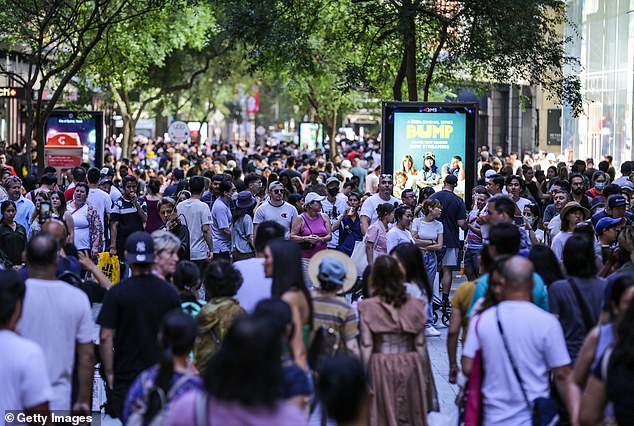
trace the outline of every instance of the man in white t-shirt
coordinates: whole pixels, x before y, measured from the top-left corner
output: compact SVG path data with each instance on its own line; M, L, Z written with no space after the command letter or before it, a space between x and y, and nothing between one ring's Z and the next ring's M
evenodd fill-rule
M110 215L113 202L109 194L98 188L98 186L100 179L100 171L96 168L90 168L87 173L87 178L89 189L87 200L87 204L93 206L97 211L105 233L108 231L109 225L106 219ZM104 240L104 245L101 249L105 248L105 237Z
M190 253L190 259L198 266L202 273L206 267L207 263L213 258L213 240L210 226L212 222L211 212L208 204L205 203L200 200L204 187L204 178L201 176L195 176L190 179L190 186L191 198L180 202L177 206L177 212L182 224L189 229Z
M253 223L254 223L254 234L257 234L257 229L259 224L265 221L274 221L281 225L285 230L285 238L289 240L290 234L290 230L294 219L297 217L298 213L295 207L284 201L284 186L278 181L274 181L268 186L269 197L267 201L262 202L255 212Z
M94 351L93 338L94 326L89 299L85 293L70 284L55 279L58 265L58 246L54 238L48 234L41 234L32 238L27 244L26 253L29 278L26 282L26 294L23 307L23 314L17 325L17 330L22 336L35 342L44 348L50 382L53 387L53 397L49 403L50 410L71 410L71 388L75 358L78 364L78 393L73 409L83 413L89 414L91 407L90 397L94 371Z
M327 214L332 225L343 215L348 208L347 197L339 192L340 182L334 175L326 180L327 197L321 202L322 206L322 213ZM339 229L332 231L332 238L328 243L327 248L337 248L338 244Z
M379 163L377 165L370 169L365 182L365 191L375 195L378 191L379 181L379 176L381 172L381 167Z
M363 204L360 210L360 225L362 233L365 235L369 226L378 220L377 208L380 204L389 203L394 205L399 203L399 200L392 195L393 187L392 175L381 175L379 182L379 192L376 194L368 198Z
M549 371L553 372L557 389L571 416L571 424L576 424L580 395L572 383L570 361L562 328L556 317L531 303L533 265L524 257L515 256L506 261L498 275L500 279L490 283L494 292L502 295L503 301L471 319L462 357L463 374L468 377L477 351L481 351L484 374L482 387L484 419L485 425L532 425L532 412L523 395L522 386L530 404L538 398L548 398L550 394ZM514 363L522 381L521 386L513 370Z
M232 247L232 215L230 207L231 197L236 188L231 180L224 180L220 182L220 196L213 205L211 211L212 220L211 227L213 242L214 257L223 258L230 262Z
M238 261L233 263L234 267L241 272L243 278L243 282L235 297L239 301L240 305L246 312L251 313L259 301L270 298L271 292L272 279L266 277L264 267L264 250L269 241L279 238L283 238L285 231L281 225L273 221L263 221L258 227L258 229L254 236L254 246L256 253L256 257Z

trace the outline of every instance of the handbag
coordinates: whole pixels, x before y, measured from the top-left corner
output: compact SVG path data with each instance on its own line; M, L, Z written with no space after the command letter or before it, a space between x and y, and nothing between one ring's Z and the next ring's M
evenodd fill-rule
M301 241L299 244L300 248L304 250L309 250L315 248L316 244L316 243ZM309 230L312 236L314 234L304 214L302 214L304 221L305 224Z
M357 270L357 276L362 276L364 272L368 265L367 257L366 252L366 247L365 238L360 241L356 241L351 255L351 259L355 265Z
M505 350L509 358L513 372L520 386L524 400L532 414L532 422L533 426L552 426L559 424L560 417L558 404L554 399L541 397L536 399L531 404L526 393L521 376L510 351L499 317L499 305L495 309L497 325L502 338Z
M470 373L465 388L465 392L463 398L464 411L462 424L466 426L480 426L483 422L483 402L482 385L484 377L484 369L481 349L475 355ZM479 314L476 320L475 331L477 337L478 335L478 327L481 316Z

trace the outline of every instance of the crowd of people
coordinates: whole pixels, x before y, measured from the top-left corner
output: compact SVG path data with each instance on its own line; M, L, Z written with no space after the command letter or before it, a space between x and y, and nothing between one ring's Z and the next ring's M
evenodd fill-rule
M54 168L46 168L36 179L6 155L0 155L0 383L0 410L21 410L34 414L63 409L85 414L93 410L94 369L105 384L105 412L125 424L210 425L318 424L427 425L429 416L440 409L427 341L440 336L437 310L448 320L447 349L449 382L461 384L460 414L463 424L594 424L611 419L622 425L634 422L634 413L627 402L632 388L634 349L628 349L634 316L634 212L634 161L621 163L618 177L609 157L595 165L592 159L568 162L546 153L527 153L521 162L516 154L478 148L477 179L465 178L472 189L469 207L455 191L459 180L454 172L410 188L395 188L394 176L382 173L379 143L374 139L340 142L337 155L304 151L293 143L263 144L254 149L213 143L179 144L139 137L128 160L113 139L107 143L102 167L79 166L60 176ZM115 260L118 278L97 266L103 255ZM456 274L467 277L459 287Z

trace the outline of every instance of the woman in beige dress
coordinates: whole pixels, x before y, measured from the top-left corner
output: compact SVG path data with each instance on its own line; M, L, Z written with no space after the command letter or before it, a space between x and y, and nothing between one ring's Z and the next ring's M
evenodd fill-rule
M423 360L426 355L425 326L427 317L425 301L408 296L404 284L404 272L396 259L388 256L380 256L374 263L369 280L372 297L360 302L358 306L360 318L361 344L362 357L368 371L370 386L370 425L392 426L401 425L426 426L427 404Z

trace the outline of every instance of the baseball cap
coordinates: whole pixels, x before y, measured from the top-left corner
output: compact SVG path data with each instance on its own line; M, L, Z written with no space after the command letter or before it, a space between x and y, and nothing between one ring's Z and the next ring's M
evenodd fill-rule
M269 193L273 188L278 187L284 187L282 183L278 181L274 181L270 183L268 189Z
M498 173L495 170L491 169L490 169L485 172L485 178L487 179L496 174Z
M335 183L340 184L340 180L333 176L330 176L326 181L326 185L328 185L332 183Z
M126 259L129 264L143 263L153 263L154 259L154 246L152 238L149 233L142 231L136 231L128 236L125 243Z
M621 185L621 190L626 190L630 192L634 192L634 183L628 180Z
M458 179L455 175L451 174L450 174L446 176L444 181L445 183L453 186L457 185Z
M351 161L346 159L342 161L341 166L342 168L346 168L347 169L352 167Z
M112 181L108 178L105 178L101 179L98 183L98 185L102 185L106 183L112 183Z
M108 167L104 167L100 170L100 174L103 176L114 176L114 171L112 168Z
M305 197L305 198L304 202L306 206L312 202L316 201L320 202L324 200L325 197L318 194L314 192L309 192Z
M624 206L628 203L627 202L624 196L620 194L616 194L609 197L608 202L608 207L611 208L619 207Z
M606 201L604 197L602 197L598 196L598 197L593 198L591 204L591 208L593 209L597 207L604 207L606 203Z
M323 282L327 282L335 285L342 286L347 274L347 271L344 265L339 259L332 257L324 257L319 265L318 279Z
M620 223L625 219L623 218L618 218L604 217L599 220L596 225L595 228L597 235L602 235L604 231L608 229L609 228L613 227Z

